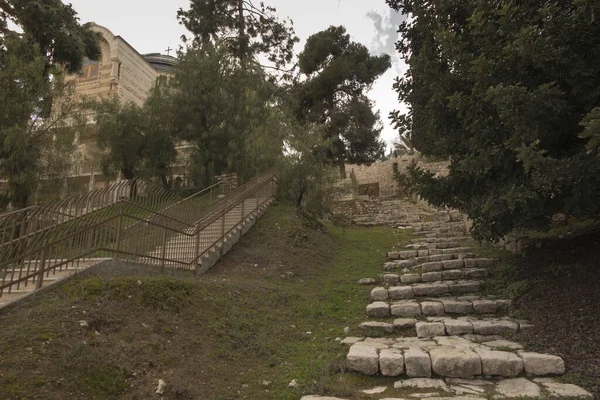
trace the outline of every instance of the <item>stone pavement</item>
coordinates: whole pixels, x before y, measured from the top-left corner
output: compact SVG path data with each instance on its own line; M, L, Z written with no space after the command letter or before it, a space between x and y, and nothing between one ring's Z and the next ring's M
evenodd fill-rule
M366 320L358 326L363 333L360 337L339 338L341 345L348 347L346 363L349 370L363 375L392 377L396 380L388 386L366 387L362 393L376 399L398 400L419 398L455 400L527 398L594 398L591 394L576 385L562 383L556 379L565 373L565 362L558 356L529 351L513 340L520 332L535 328L526 321L512 318L508 314L511 301L483 293L485 279L496 260L477 256L474 249L460 246L468 236L462 218L457 218L454 212L448 212L432 211L432 222L411 222L410 226L417 237L404 250L388 252L388 259L380 276L361 279L358 284L370 286L370 302L366 307ZM301 400L335 400L331 397L306 396ZM407 227L402 220L389 225Z

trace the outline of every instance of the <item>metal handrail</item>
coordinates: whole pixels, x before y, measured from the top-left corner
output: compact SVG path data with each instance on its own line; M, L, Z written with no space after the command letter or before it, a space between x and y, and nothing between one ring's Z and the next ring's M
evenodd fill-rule
M118 192L105 190L102 195L125 195L89 213L80 212L77 218L67 218L39 229L30 223L15 236L15 229L10 230L14 239L0 243L0 296L31 284L41 287L44 278L63 269L73 268L90 258L111 256L118 259L192 270L197 269L209 251L219 246L223 247L227 236L238 227L244 226L245 220L274 198L277 180L274 170L270 170L237 187L223 197L211 195L217 190L227 190L233 182L213 185L184 199L175 197L171 194L155 192L149 203L142 201L144 194L151 193L145 182L120 184ZM50 213L44 213L34 208L30 209L30 213L36 212L35 217L53 215L52 212L68 204L75 204L74 210L80 209L80 202L90 196L80 197L45 207ZM157 201L166 199L173 200L163 208L156 210ZM209 196L208 204L200 200L203 196ZM28 219L32 216L24 214Z

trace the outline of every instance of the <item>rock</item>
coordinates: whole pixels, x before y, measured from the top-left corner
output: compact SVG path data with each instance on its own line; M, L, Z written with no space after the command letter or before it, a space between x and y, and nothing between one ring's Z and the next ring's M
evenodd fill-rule
M525 372L528 375L535 375L539 376L544 375L552 375L550 374L560 375L565 373L565 365L563 359L557 356L547 354L519 351L518 354L523 359Z
M426 262L428 263L424 263L421 265L421 269L422 273L428 273L438 271L442 271L443 267L443 266L441 262Z
M444 284L435 283L431 284L417 284L412 287L414 292L415 296L429 296L433 297L449 293L448 285Z
M474 329L474 333L484 335L499 335L507 333L517 333L518 329L518 324L508 321L498 320L500 321L471 321Z
M388 298L388 290L382 287L377 287L371 290L370 297L373 301L386 301Z
M266 387L271 385L272 382L270 381L263 380L261 384L261 385Z
M404 251L398 252L398 257L402 259L406 259L413 258L418 256L418 251L411 250L409 251Z
M372 278L363 278L357 281L357 283L361 285L367 285L376 284L377 282L377 280Z
M339 399L341 398L322 396L311 395L307 396L303 396L300 400L345 400L343 399Z
M496 385L496 389L498 393L506 397L510 398L514 398L527 397L536 398L541 395L541 390L539 386L532 382L524 378L517 378L513 379L508 379L502 380Z
M557 213L552 216L552 227L559 227L566 226L567 224L568 218L566 214L561 213Z
M487 277L489 273L487 269L479 268L475 268L473 269L469 269L465 270L466 276L467 278L472 279L486 278Z
M414 294L412 288L409 286L393 286L395 287L391 287L388 291L388 295L390 299L395 300L411 299L414 298Z
M341 341L341 344L350 346L356 343L360 342L364 340L364 338L360 337L347 337Z
M399 258L399 252L395 251L391 252L388 252L387 255L388 258L394 260Z
M363 345L359 343L352 346L351 347L347 357L348 366L350 370L360 372L367 375L375 375L379 370L379 358L377 349L374 347Z
M465 268L474 268L478 267L477 260L475 259L466 259L465 258L464 263Z
M482 314L495 314L497 311L497 304L495 301L491 300L475 300L472 302L475 313Z
M436 316L443 315L444 313L444 308L443 303L426 301L421 303L421 311L423 315L430 316Z
M430 353L432 368L433 372L441 376L447 377L466 378L481 374L482 372L480 357L472 351L467 349L443 346L431 349Z
M473 333L473 328L472 324L468 321L454 320L449 320L444 322L446 331L447 335L458 335L469 334Z
M465 279L466 275L464 271L460 270L447 270L442 272L442 276L444 280L456 280Z
M415 389L435 389L447 391L448 387L444 381L440 379L422 378L412 378L398 381L394 383L394 388L399 389L408 389L406 388Z
M390 307L387 303L379 301L380 302L374 302L369 304L366 308L366 312L369 317L388 317L390 314Z
M443 323L439 322L427 323L429 322L416 322L416 328L417 336L420 338L430 338L438 336L442 336L445 335L445 327Z
M288 387L294 388L298 386L298 383L296 379L294 379L288 383Z
M405 275L401 275L400 280L403 283L408 284L421 282L421 275L419 274L403 274Z
M420 348L416 347L412 347L404 351L404 355L406 375L413 378L418 377L431 377L431 362L430 357L425 351Z
M495 349L499 348L511 350L519 350L523 348L523 346L515 342L504 340L493 340L495 341L491 341L482 343L484 345L491 348Z
M398 318L393 321L393 326L394 328L399 330L408 329L414 328L416 324L417 320L413 318Z
M565 384L557 382L552 379L548 378L537 378L533 381L540 384L549 392L551 397L566 398L576 398L593 399L593 395L585 390L575 385L571 384Z
M471 302L467 301L448 300L442 299L442 302L444 306L445 312L451 314L468 314L473 312L473 307Z
M379 394L385 392L388 388L385 386L380 386L378 387L374 387L376 388L362 390L363 393L371 395L375 394Z
M82 327L87 327L89 326L87 321L85 320L80 320L79 322L79 326Z
M421 274L421 281L424 282L434 282L438 281L442 279L442 272L427 272L429 273L425 273Z
M159 379L155 393L160 395L164 394L165 389L166 387L166 383L164 380L160 379Z
M450 270L459 269L464 267L464 260L460 259L456 260L451 260L443 261L442 263L444 271L445 270Z
M481 290L482 283L479 281L455 281L455 284L449 285L449 289L450 293L457 294L473 293L478 292Z
M397 349L381 349L379 356L379 365L382 376L397 376L401 375L404 371L404 358L401 350Z
M483 374L506 377L511 377L518 376L523 370L523 362L521 358L515 354L510 352L479 349L477 352L481 359Z
M391 304L391 309L391 314L396 317L413 317L421 315L421 308L419 303L414 301L402 301Z
M399 275L395 274L384 274L383 276L383 280L385 284L390 285L397 285L400 279Z
M394 329L393 325L389 323L373 321L367 321L369 322L364 322L359 325L360 329L367 331L375 331L379 332L392 333Z

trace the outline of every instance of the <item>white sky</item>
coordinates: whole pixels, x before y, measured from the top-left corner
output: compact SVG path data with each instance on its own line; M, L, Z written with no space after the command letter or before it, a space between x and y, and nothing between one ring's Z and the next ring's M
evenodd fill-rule
M297 47L297 52L301 51L308 36L332 25L344 25L353 40L364 44L375 52L382 51L381 47L386 47L385 51L393 57L395 64L374 86L370 96L376 103L376 108L380 110L384 128L382 137L389 144L397 139L397 132L393 130L387 117L390 111L400 107L396 94L392 89L393 79L404 71L404 66L383 35L378 33L372 20L366 16L368 12L375 11L382 15L389 15L390 10L382 0L265 0L265 4L276 7L279 18L290 17L294 22L296 33L301 40ZM71 3L79 15L82 23L92 21L109 29L115 34L122 37L142 54L156 52L164 53L168 47L176 49L181 44L180 37L187 32L177 21L176 13L179 8L187 8L190 0L62 0L66 3ZM393 28L391 34L396 35ZM389 46L383 46L386 41Z

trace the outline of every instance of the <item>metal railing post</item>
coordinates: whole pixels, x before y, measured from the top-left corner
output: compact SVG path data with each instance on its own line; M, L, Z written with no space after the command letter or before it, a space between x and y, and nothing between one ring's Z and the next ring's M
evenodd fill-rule
M117 243L115 252L114 256L115 260L119 260L119 255L122 249L121 248L121 240L123 227L124 213L124 207L123 203L121 203L119 213L118 226L116 235L116 239Z
M259 206L259 199L260 189L257 189L256 196L256 210L258 210Z
M196 260L196 274L198 274L199 270L198 271L198 266L200 263L199 255L200 237L200 230L197 230L196 235L195 248L195 252L194 257Z
M164 272L165 265L166 251L167 235L167 231L166 227L164 227L163 232L162 245L161 264L161 268Z
M242 229L243 229L243 224L245 217L244 213L245 211L245 200L247 199L243 199L241 203L241 216L240 221Z
M224 253L224 249L225 243L224 245L225 233L225 217L226 213L224 213L222 217L221 226L221 243L220 254L220 258L222 258Z
M45 274L48 247L46 245L42 250L40 262L40 266L39 275L38 279L36 283L36 289L40 289L42 286L44 277L43 279L44 272Z

